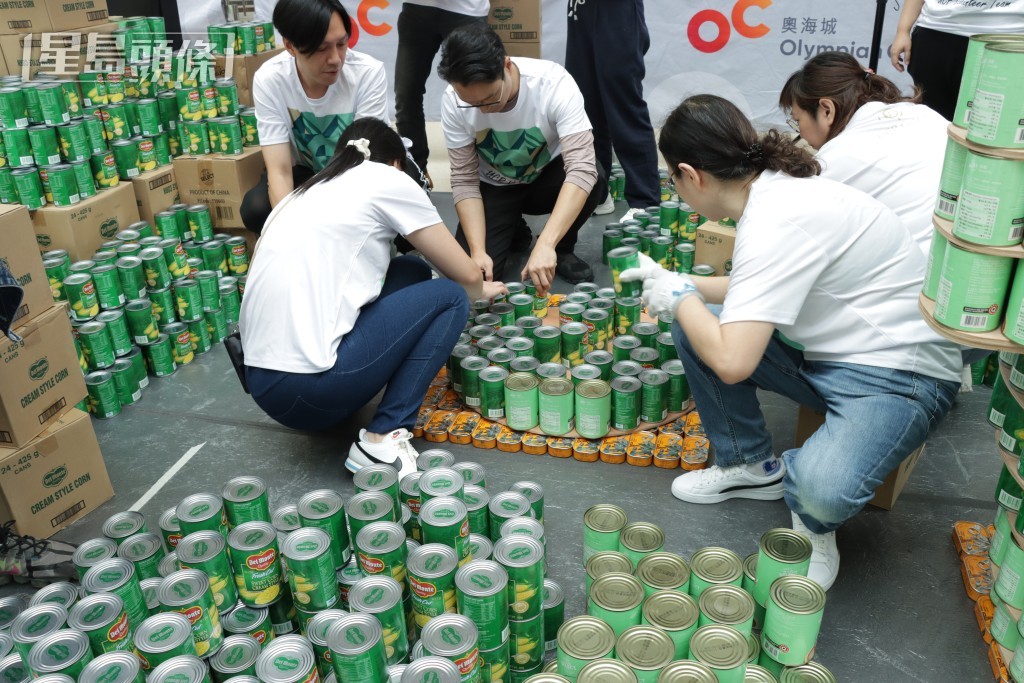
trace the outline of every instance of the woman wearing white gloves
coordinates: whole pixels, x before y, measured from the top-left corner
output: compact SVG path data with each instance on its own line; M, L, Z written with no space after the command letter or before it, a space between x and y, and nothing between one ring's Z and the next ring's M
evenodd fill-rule
M834 531L866 505L883 479L922 442L952 404L959 385L959 350L929 329L916 309L926 259L894 213L868 195L839 183L816 177L820 167L810 154L773 130L760 138L744 115L726 99L700 94L683 101L667 119L658 142L681 199L712 221L729 215L739 221L731 277L694 278L666 271L646 257L622 279L643 281L643 299L651 316L669 311L675 318L672 331L701 418L715 451L715 466L677 476L671 490L676 497L692 503L717 503L731 498L784 499L793 513L793 527L810 538L814 549L809 576L827 589L838 575L839 557ZM755 393L758 388L772 390L826 414L826 423L801 446L777 458ZM721 304L717 317L704 303Z

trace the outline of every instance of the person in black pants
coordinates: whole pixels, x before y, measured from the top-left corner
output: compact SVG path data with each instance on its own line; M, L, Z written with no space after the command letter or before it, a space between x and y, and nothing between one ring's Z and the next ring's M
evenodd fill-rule
M413 143L410 152L417 165L426 172L429 153L423 106L425 87L433 60L444 39L452 30L470 23L485 23L490 4L485 0L475 0L465 5L464 10L475 14L468 14L439 8L427 3L405 0L398 18L398 48L395 65L395 90L396 122L399 133Z
M605 169L610 169L613 147L626 176L625 200L632 209L642 209L660 203L660 196L657 150L648 107L644 98L642 82L645 75L644 57L651 43L645 20L643 0L622 0L586 4L584 0L568 0L567 36L565 66L583 93L587 114L592 124L597 162Z

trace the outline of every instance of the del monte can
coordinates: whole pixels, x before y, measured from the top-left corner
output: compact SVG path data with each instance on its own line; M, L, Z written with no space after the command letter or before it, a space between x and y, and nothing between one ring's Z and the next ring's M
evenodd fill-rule
M252 607L260 607L268 605L278 599L281 590L282 572L276 531L272 525L263 521L249 521L235 527L227 539L233 569L234 581L243 604Z

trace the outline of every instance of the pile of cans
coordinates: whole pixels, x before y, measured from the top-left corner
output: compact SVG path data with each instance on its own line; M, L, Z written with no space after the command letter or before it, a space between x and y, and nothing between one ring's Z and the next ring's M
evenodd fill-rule
M115 33L118 48L126 63L123 71L85 71L75 78L61 79L40 73L35 80L23 81L20 75L0 76L0 203L21 203L34 210L46 205L70 206L135 176L170 164L174 156L205 153L242 154L243 147L259 145L254 108L240 108L234 79L215 79L211 54L186 49L170 57L154 58L153 47L165 41L162 17L133 17L120 20L121 27Z
M64 249L45 252L42 257L54 300L68 303L77 351L89 394L84 408L99 418L113 417L140 399L150 376L165 377L224 340L238 320L248 269L248 251L244 237L214 233L206 205L178 205L156 214L153 226L143 220L116 234L114 241L104 243L91 259L72 262Z
M385 465L367 466L353 477L357 493L346 502L333 490L310 491L296 502L271 509L266 483L252 476L230 480L219 494L193 494L161 514L154 530L140 512L117 513L103 523L103 537L83 542L72 557L82 588L66 583L50 585L31 597L18 595L0 601L0 676L12 683L57 673L90 683L307 683L318 679L344 683L521 681L540 671L544 654L564 620L564 596L558 585L545 577L544 492L538 483L522 481L492 497L487 493L484 468L474 463L455 463L450 451L434 450L420 454L417 471L399 481L397 470Z
M276 37L273 22L239 21L227 22L208 25L208 39L214 54L223 55L255 55L275 49L276 45Z
M584 514L583 553L586 574L587 614L567 620L556 634L557 657L546 669L558 675L543 682L570 681L574 683L681 683L751 682L758 683L835 682L835 678L821 665L812 661L826 599L821 586L806 577L813 548L806 537L790 529L770 529L761 536L758 551L743 559L729 548L707 547L696 551L688 562L678 555L664 551L665 535L659 527L647 522L628 522L625 511L612 504L598 504Z

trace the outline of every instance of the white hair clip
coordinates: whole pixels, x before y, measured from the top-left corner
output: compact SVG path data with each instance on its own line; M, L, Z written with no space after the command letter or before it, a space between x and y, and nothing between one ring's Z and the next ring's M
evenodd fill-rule
M347 141L347 146L351 146L357 148L363 155L366 160L370 159L371 154L369 142L366 138L360 138Z

